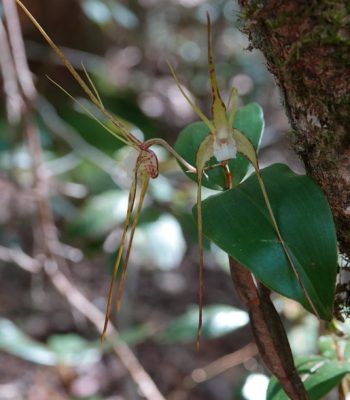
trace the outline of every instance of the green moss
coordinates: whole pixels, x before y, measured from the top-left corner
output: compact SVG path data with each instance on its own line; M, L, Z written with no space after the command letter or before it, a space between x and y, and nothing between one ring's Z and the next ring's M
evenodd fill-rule
M266 25L273 30L277 30L284 27L285 26L290 22L290 13L286 11L281 11L276 14L265 20Z
M245 30L253 46L260 49L266 57L268 68L274 75L284 95L285 107L294 130L289 135L293 149L300 155L304 162L308 173L319 183L328 196L338 228L340 248L350 250L350 225L344 191L349 189L348 179L349 161L346 150L350 144L350 138L347 132L350 125L350 84L349 80L350 60L350 1L312 0L304 2L283 1L271 0L270 2L242 0L244 13Z
M242 9L241 19L244 23L245 22L249 21L250 19L254 19L257 13L261 10L263 6L261 2L262 1L256 0L251 0L253 1L245 2L244 7L240 8Z
M324 21L334 26L339 26L337 27L344 26L347 22L347 18L350 10L347 10L347 6L345 2L327 1L323 1L323 9L321 5L321 12L320 14Z

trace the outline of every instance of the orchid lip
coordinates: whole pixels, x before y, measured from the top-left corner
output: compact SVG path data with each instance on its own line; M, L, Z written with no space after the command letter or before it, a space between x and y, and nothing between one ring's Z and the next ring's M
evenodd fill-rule
M218 162L224 161L230 159L235 159L237 155L237 149L236 144L233 138L229 136L224 142L223 140L218 138L219 139L214 140L213 147L213 153Z

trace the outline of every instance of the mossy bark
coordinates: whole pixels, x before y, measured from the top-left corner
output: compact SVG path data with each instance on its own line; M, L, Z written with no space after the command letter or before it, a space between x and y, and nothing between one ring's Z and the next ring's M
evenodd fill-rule
M241 16L244 32L248 34L252 47L260 49L266 58L268 68L275 77L281 90L284 103L293 130L291 134L291 145L304 161L307 173L317 181L327 196L334 215L341 251L350 256L350 2L326 0L309 1L299 0L239 0L242 12Z

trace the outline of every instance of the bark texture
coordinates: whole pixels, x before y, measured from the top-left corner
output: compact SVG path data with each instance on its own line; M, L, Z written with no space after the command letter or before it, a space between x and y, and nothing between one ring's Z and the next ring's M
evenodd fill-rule
M275 77L281 90L284 103L292 127L291 140L293 149L302 157L308 174L321 186L327 197L333 212L341 251L350 256L350 1L316 0L307 1L301 0L239 0L242 12L243 31L248 34L252 47L260 49L266 58L268 68Z

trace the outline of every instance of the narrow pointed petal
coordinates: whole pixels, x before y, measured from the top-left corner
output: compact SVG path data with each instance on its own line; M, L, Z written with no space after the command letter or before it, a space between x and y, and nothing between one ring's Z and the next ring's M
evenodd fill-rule
M131 250L134 236L141 211L143 203L147 190L149 182L149 177L146 172L142 171L141 174L141 182L140 193L139 198L134 217L130 233L129 243L128 244L122 269L122 274L118 286L118 292L116 306L117 310L119 310L121 304L124 287L127 268Z
M239 131L237 129L233 129L231 132L232 137L235 142L237 149L237 151L249 160L252 164L255 170L259 170L258 161L256 151L250 140Z
M181 93L185 99L191 107L194 113L198 115L198 116L208 127L210 131L214 131L215 130L214 126L209 120L195 103L191 100L182 87L178 78L172 65L168 62L168 65L176 84Z
M236 112L238 104L238 93L237 89L233 87L231 90L230 96L228 104L229 112L229 116L228 123L229 127L232 127L234 119L234 116Z
M212 115L214 124L216 129L227 127L226 108L221 98L217 82L215 68L213 60L212 46L211 31L211 23L210 18L208 12L207 14L208 38L208 62L210 79L211 83L212 99Z
M115 262L113 272L109 289L108 294L108 299L105 314L105 318L104 325L101 337L101 340L104 340L107 331L108 323L110 315L114 289L116 279L118 272L126 238L126 234L130 224L131 215L133 210L135 200L137 183L137 169L135 166L134 172L134 176L131 185L129 194L128 203L127 213L124 224L122 236Z
M110 121L117 129L120 134L131 144L131 142L134 146L138 146L142 143L128 131L125 126L120 120L116 118L104 108L98 96L89 87L86 83L80 76L71 63L64 54L59 47L55 44L51 38L45 31L40 24L20 0L15 0L18 5L28 17L45 40L61 60L72 76L87 96L92 102Z
M201 143L197 151L196 158L196 163L197 173L201 172L202 174L203 172L206 164L210 159L213 155L213 150L214 138L212 135L208 135Z
M199 350L200 340L202 329L203 319L202 315L203 311L203 272L204 268L203 245L203 237L202 218L201 195L201 191L202 171L198 170L197 177L197 213L198 211L197 220L197 226L198 244L199 266L199 275L198 280L199 278L198 289L198 305L199 309L197 334L196 343L197 350Z
M196 344L198 350L199 348L199 344L202 328L202 320L203 298L203 274L204 266L203 251L202 218L201 195L202 176L203 174L206 162L213 156L213 143L214 139L212 135L208 135L201 144L197 152L196 158L197 172L197 222L198 244L199 266L199 283L198 292L199 314L198 326Z
M114 130L107 126L107 124L99 120L97 116L95 116L93 112L82 103L73 96L59 84L51 78L49 76L48 79L64 93L73 101L89 116L94 120L108 132L121 141L127 145L129 145L137 149L140 147L138 146L137 146L133 143L129 142L127 138L125 138L124 133L121 131L116 129Z

